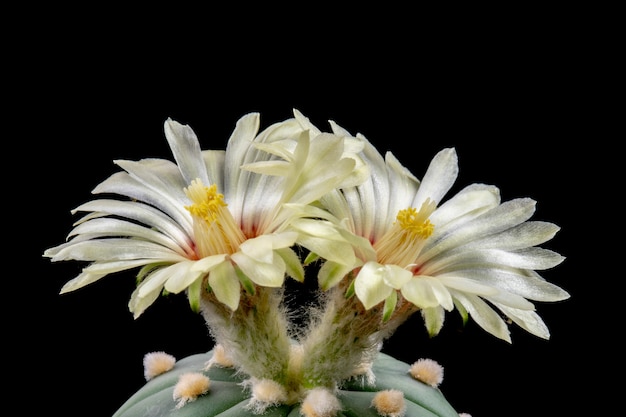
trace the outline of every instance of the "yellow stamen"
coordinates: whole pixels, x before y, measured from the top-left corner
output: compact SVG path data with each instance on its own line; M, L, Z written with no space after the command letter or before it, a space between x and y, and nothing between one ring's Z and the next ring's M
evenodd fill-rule
M200 258L218 254L232 254L237 250L240 244L246 240L245 236L227 208L223 194L217 193L217 185L206 186L197 178L184 191L193 204L184 207L191 213L193 219L194 233L197 253Z
M396 217L396 221L383 237L373 244L377 253L378 259L380 263L404 266L414 263L427 238L431 236L434 230L434 225L430 222L429 217L436 208L436 202L427 199L421 206L419 210L412 207L405 209L399 211Z
M216 220L217 214L220 208L228 206L224 201L224 195L217 192L217 185L214 184L209 187L203 186L200 180L195 180L185 191L188 197L193 201L193 205L184 207L193 215L202 218L207 222L211 222Z
M415 238L426 239L433 233L434 227L425 214L420 209L419 213L415 208L412 207L401 211L397 214L397 221L401 228L405 230Z

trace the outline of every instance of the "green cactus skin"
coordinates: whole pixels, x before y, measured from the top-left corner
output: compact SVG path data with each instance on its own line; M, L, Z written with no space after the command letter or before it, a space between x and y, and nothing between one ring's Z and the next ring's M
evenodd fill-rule
M150 380L124 403L112 417L259 417L259 415L246 408L250 398L249 392L241 385L245 377L231 368L212 367L208 370L202 370L213 353L210 351L203 354L196 354L177 361L173 369ZM372 368L376 378L375 385L367 385L360 381L352 380L343 384L337 395L342 404L342 409L336 417L381 417L371 405L374 396L379 390L393 389L403 391L406 404L405 417L458 417L459 415L447 401L439 389L432 387L412 378L408 372L410 365L380 352ZM177 409L173 391L180 375L187 372L203 372L211 381L209 392ZM264 417L302 417L299 404L269 407L262 415Z

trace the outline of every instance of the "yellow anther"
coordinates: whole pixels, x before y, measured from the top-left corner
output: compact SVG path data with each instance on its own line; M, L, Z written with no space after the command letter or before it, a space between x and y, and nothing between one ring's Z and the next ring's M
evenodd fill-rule
M413 207L410 207L399 211L396 217L396 221L388 231L374 245L379 262L405 266L413 263L424 245L426 239L432 235L434 231L434 225L430 222L429 217L437 207L435 202L428 199L421 206L419 210Z
M200 180L196 179L184 190L187 196L193 203L185 207L191 214L193 218L194 238L197 254L199 258L219 254L233 254L246 238L227 207L223 194L218 193L216 183L206 187Z
M216 220L220 209L228 205L224 202L224 195L217 192L217 185L205 186L198 180L194 180L189 187L185 189L186 194L193 202L193 204L185 207L192 215L202 218L208 222L212 222Z
M415 237L418 237L424 239L428 238L434 231L434 226L421 211L418 212L415 208L411 207L400 211L397 216L397 221L402 228L410 233Z

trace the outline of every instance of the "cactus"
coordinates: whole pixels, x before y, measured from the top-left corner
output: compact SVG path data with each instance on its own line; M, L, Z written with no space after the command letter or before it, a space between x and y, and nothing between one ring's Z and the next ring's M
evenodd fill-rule
M114 417L181 416L243 416L250 415L324 417L347 416L459 416L437 389L444 374L438 364L426 359L410 366L380 352L383 344L411 315L420 314L430 337L440 333L446 314L456 309L465 323L470 317L487 332L510 343L510 323L546 340L551 334L530 300L550 302L568 299L568 292L546 281L537 271L556 267L565 257L537 246L551 239L560 228L551 222L531 221L536 202L528 197L501 202L499 188L481 183L471 184L445 200L458 174L458 159L454 147L437 152L420 181L391 152L380 153L362 134L353 135L332 121L331 132L323 133L296 109L293 117L259 132L259 114L250 112L239 120L225 150L203 150L192 128L169 119L163 125L175 161L150 158L137 161L116 160L122 170L110 176L92 191L101 196L74 209L85 213L64 242L43 252L53 261L76 260L90 264L60 289L62 294L87 286L110 274L140 267L128 306L136 319L163 294L185 294L193 311L203 315L216 347L210 352L177 361L166 354L145 357L147 383L121 407ZM300 329L285 296L286 279L302 284L311 267L317 268L317 283L310 310L297 318L306 323Z
M194 355L178 360L171 369L150 379L117 410L113 417L247 417L259 417L250 407L251 395L249 388L245 383L246 376L238 373L234 367L212 366L206 369L206 364L213 358L215 348L208 352ZM439 389L416 379L409 373L410 365L381 352L376 359L372 367L375 382L369 383L363 378L353 378L343 383L335 393L341 405L336 417L370 417L391 416L458 417L458 414L445 398ZM179 407L175 395L175 387L181 376L190 373L199 373L206 376L210 382L208 391L187 402L184 407ZM268 408L261 414L265 417L290 416L288 417L314 416L303 411L303 403L277 405ZM401 402L397 404L398 410L379 413L375 405L375 397L386 392L402 392Z

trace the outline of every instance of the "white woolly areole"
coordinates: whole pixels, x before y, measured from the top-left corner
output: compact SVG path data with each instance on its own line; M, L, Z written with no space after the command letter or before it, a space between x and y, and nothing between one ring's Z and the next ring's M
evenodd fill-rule
M329 390L325 388L314 388L308 392L301 406L301 413L306 417L335 417L341 409L341 404L338 398Z
M287 393L284 387L275 381L267 379L252 379L244 382L244 385L251 385L252 395L250 400L246 408L251 410L257 414L263 414L268 407L279 405L285 403L287 400Z
M443 367L435 361L431 359L425 359L423 358L413 363L408 372L416 379L435 388L437 388L443 380Z
M213 349L213 354L211 358L205 363L205 370L208 370L211 366L216 365L220 367L226 368L230 368L234 366L234 362L228 354L225 348L220 344L216 344Z
M187 403L196 400L199 396L208 392L210 387L210 379L205 375L198 372L188 372L180 375L177 383L174 388L173 395L173 399L177 401L176 409L183 406Z
M152 352L146 354L143 359L144 372L144 376L147 381L157 376L170 370L174 367L176 361L175 357L162 351Z
M379 391L374 397L372 401L372 405L377 411L380 416L385 417L401 417L405 416L406 410L406 404L403 392L398 390L391 389L387 390Z

